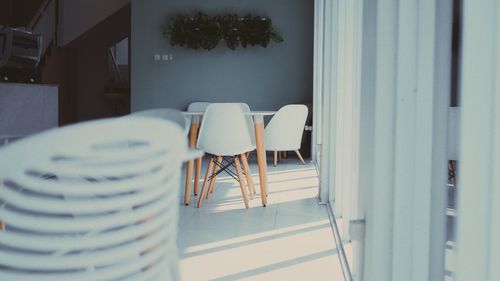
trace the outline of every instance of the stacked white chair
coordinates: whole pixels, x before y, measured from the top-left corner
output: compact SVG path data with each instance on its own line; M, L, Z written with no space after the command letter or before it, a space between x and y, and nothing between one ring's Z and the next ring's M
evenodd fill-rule
M222 160L224 156L232 162L233 161L236 168L236 173L235 177L239 181L245 207L249 208L249 194L253 197L255 190L245 153L255 149L250 132L248 122L241 105L237 103L213 103L207 107L201 127L197 144L197 147L201 150L212 155L207 170L201 193L198 199L197 207L199 207L209 191L211 183L216 179L212 176L217 172L217 167L222 166Z
M5 222L6 229L0 232L0 280L21 281L175 280L179 280L177 249L176 245L179 201L180 169L187 150L184 132L172 122L137 117L95 121L56 129L18 141L0 149L0 221Z
M274 151L274 167L277 163L277 156L278 152L295 151L295 152L302 163L305 164L305 161L299 151L307 117L308 111L307 106L295 104L293 105L287 105L281 108L273 117L265 128L265 142L267 151Z

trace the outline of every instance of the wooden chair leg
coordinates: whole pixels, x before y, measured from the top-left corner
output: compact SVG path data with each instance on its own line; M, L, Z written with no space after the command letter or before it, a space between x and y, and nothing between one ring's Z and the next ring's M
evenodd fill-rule
M191 184L193 172L194 162L193 160L189 160L186 166L185 191L184 192L184 202L187 207L190 203L191 195Z
M200 176L201 172L202 162L202 158L198 158L197 160L196 158L195 168L195 172L194 189L194 194L195 196L198 195L199 187Z
M248 199L249 195L253 200L253 196L251 194L250 188L247 182L247 179L245 173L244 175L244 170L243 161L241 155L243 154L241 154L237 157L239 157L239 162L242 178L239 177L238 173L237 173L240 183L242 183L245 189L247 196Z
M296 153L303 165L307 165L306 164L302 156L299 151L300 150L295 150Z
M210 161L208 165L204 181L202 187L201 193L199 197L198 196L197 208L199 208L202 202L205 197L208 190L208 179L211 173L213 166L214 166L213 159L210 159Z
M5 223L0 221L0 231L6 230L5 229Z
M274 151L274 167L278 166L277 165L277 156L278 152L276 151Z
M242 153L241 157L246 178L250 195L251 199L254 199L255 194L256 196L256 190L253 181L250 168L249 169L248 161L244 153L243 155Z
M287 151L283 151L284 158L287 159Z
M207 197L206 197L208 200L209 194L213 194L215 187L216 178L215 174L219 171L220 168L219 165L215 165L214 163L214 167L212 175L212 180L210 181L210 185L207 193ZM216 160L217 162L217 163L221 164L222 160L222 156L218 156Z
M245 206L248 210L249 206L248 198L245 183L245 179L242 172L240 163L239 158L237 155L234 159L235 159L235 164L239 181L242 194Z
M253 196L249 186L247 182L246 175L244 175L244 169L242 164L242 160L240 156L240 166L242 173L242 180L239 181L243 184L243 185L245 189L247 196L248 200L253 199Z
M191 191L191 185L195 163L195 161L193 160L188 161L188 162L186 174L185 187L184 202L186 206L189 205L190 201ZM196 145L197 134L199 126L199 124L193 123L192 123L190 128L189 139L189 147L194 148ZM197 193L197 186L198 182L195 181L194 186L194 190L195 189L194 193Z

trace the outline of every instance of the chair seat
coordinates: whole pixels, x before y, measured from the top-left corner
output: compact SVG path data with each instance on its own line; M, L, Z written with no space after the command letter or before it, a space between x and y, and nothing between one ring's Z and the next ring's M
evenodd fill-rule
M222 151L218 150L205 149L204 152L210 154L220 156L230 156L239 155L239 154L248 152L252 151L256 149L256 146L254 145L250 145L248 146L242 150L238 149L237 151L226 150Z

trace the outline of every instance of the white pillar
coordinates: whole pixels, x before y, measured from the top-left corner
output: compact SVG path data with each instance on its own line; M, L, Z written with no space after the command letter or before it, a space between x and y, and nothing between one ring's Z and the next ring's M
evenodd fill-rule
M392 280L393 207L394 151L396 84L397 42L398 10L398 0L378 0L375 11L376 17L375 67L374 72L375 78L373 91L374 95L373 134L371 145L373 145L373 162L371 166L373 178L371 184L367 189L368 194L366 204L366 224L365 253L364 262L365 268L364 272L365 280L383 281Z
M311 145L311 158L313 163L319 166L318 151L321 141L321 107L322 79L323 43L323 6L324 0L314 0L314 53L313 60L314 58L313 73L313 110L312 114L313 118L313 127Z
M445 29L438 29L436 20L440 17L437 0L405 1L393 0L378 0L377 6L375 43L366 42L375 46L375 67L371 67L369 63L363 64L368 81L363 84L363 108L374 112L362 115L362 119L373 125L374 129L364 134L372 141L363 141L361 149L374 156L362 156L372 163L362 166L362 171L371 170L366 177L361 178L362 187L367 193L366 199L365 280L442 280L442 267L437 270L431 261L441 260L444 252L444 226L439 224L444 222L446 171L446 116L449 103L449 58L451 47L449 38L451 23L449 14L441 24L447 25ZM371 84L374 75L374 96L370 96L369 90L366 86ZM436 56L437 51L446 58L442 59ZM367 101L374 100L372 110ZM373 116L373 122L366 119ZM365 48L366 53L374 53ZM441 253L436 258L431 255ZM440 219L431 219L438 215Z
M458 195L458 239L457 243L458 251L457 276L459 281L478 280L500 280L500 221L498 217L500 213L500 31L500 0L485 0L483 1L463 1L463 46L461 82L462 105L461 110L461 136L460 163Z
M321 105L322 103L321 122L321 141L320 186L320 197L322 202L333 202L335 199L335 188L332 184L335 178L335 162L331 159L336 159L335 152L335 131L336 133L335 124L331 122L336 114L337 76L337 33L338 1L330 0L326 0L324 6L324 33L323 56L323 72L322 81L323 87Z

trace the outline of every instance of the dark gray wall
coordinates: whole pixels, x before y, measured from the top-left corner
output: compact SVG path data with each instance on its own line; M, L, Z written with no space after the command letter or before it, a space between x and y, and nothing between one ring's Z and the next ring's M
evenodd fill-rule
M58 90L57 86L47 85L27 84L5 83L0 83L0 145L3 143L1 138L19 136L25 136L40 132L58 126Z
M59 0L60 12L60 22L61 32L59 40L62 45L66 45L77 38L88 30L126 5L130 3L130 0L69 0Z
M116 115L113 102L106 99L105 94L106 88L111 86L109 79L108 50L113 46L122 40L130 36L130 5L127 5L116 12L105 20L93 27L80 37L73 41L68 46L76 50L76 77L78 121L90 120L100 118L111 117ZM129 107L127 102L127 112Z
M131 106L133 111L156 107L168 107L185 109L190 102L197 101L222 102L247 102L252 109L273 110L290 103L312 103L313 43L313 31L314 1L305 0L132 0L132 83ZM284 36L285 42L279 44L271 43L267 49L260 47L240 48L235 51L230 50L222 43L215 49L210 51L171 47L167 39L162 36L168 20L171 16L183 13L193 14L199 11L212 15L228 13L237 13L243 15L247 13L271 17L274 27ZM155 63L153 54L173 54L173 60L163 63Z

